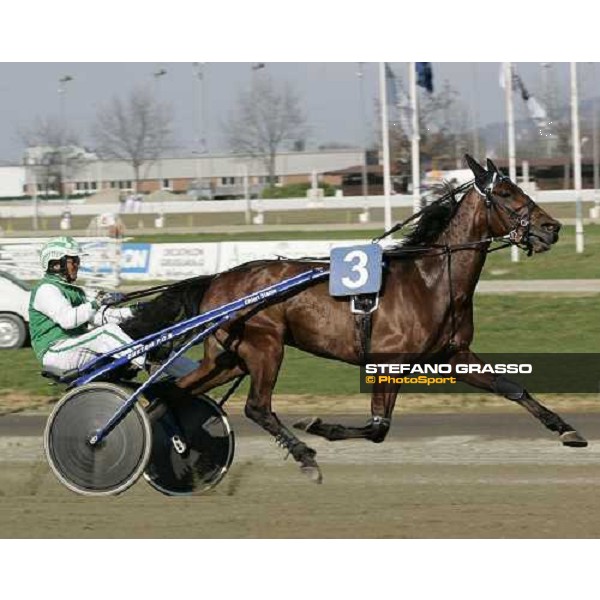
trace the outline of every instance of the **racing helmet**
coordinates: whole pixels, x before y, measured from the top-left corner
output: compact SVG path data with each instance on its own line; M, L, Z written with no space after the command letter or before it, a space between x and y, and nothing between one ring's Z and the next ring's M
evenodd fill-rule
M51 261L60 260L64 257L81 257L82 255L81 249L79 243L71 237L67 236L62 236L48 241L42 248L40 254L42 267L44 272L48 271L48 268Z

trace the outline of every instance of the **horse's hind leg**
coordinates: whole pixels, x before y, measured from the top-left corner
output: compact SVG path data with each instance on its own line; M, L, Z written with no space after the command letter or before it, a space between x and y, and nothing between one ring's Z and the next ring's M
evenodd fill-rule
M315 417L303 419L295 423L294 427L315 435L334 441L359 438L369 440L378 443L383 442L390 428L392 413L400 385L388 386L384 389L373 392L371 398L371 417L365 426L347 426L339 424L325 423L319 418Z
M587 447L587 441L570 425L557 414L547 408L531 396L527 390L518 383L507 378L486 373L469 373L457 375L458 379L468 384L503 396L509 400L517 403L523 407L547 428L552 431L557 432L563 445L573 447ZM467 351L457 354L451 361L455 363L469 363L483 365L483 361L474 353Z
M218 386L228 382L234 379L245 372L244 367L239 358L235 353L225 350L221 344L211 337L206 340L204 347L204 357L197 369L177 380L177 386L190 391L196 394L204 393Z
M277 378L283 357L283 343L280 335L276 332L269 332L262 329L254 336L247 327L242 340L237 349L240 356L246 365L251 378L250 389L245 408L245 415L274 436L278 444L288 451L300 465L301 471L316 483L322 483L322 475L319 467L315 459L316 451L297 438L292 431L283 425L271 408L272 394Z

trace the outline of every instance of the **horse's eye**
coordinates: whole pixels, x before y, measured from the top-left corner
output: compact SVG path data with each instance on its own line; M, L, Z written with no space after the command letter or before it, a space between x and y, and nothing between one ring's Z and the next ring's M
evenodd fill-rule
M511 195L511 193L507 191L501 190L496 193L499 197L504 198L509 198Z

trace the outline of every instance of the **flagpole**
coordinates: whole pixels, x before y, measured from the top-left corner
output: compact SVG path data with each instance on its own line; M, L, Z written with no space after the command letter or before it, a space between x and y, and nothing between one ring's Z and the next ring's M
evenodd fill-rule
M420 193L420 142L418 116L418 100L417 91L416 68L415 62L409 62L409 81L411 108L412 124L411 154L412 160L412 180L413 202L413 214L418 212L422 209Z
M578 97L577 80L577 62L570 62L570 68L571 90L571 109L572 131L572 139L574 170L574 181L576 200L576 228L575 232L576 236L576 252L581 254L584 250L584 238L582 214L582 196L581 192L582 188L581 159L581 145L579 125Z
M516 183L517 178L516 173L516 160L515 137L514 115L513 98L512 94L513 90L512 79L512 63L506 62L503 64L506 111L507 117L508 139L509 176L511 180ZM519 262L519 254L518 247L513 245L511 248L511 258L512 262Z
M389 138L388 122L387 99L386 79L384 62L379 62L379 78L381 117L382 135L383 161L384 193L384 226L386 231L392 227L392 218L390 198L391 194L390 165Z
M359 216L360 222L370 222L370 217L368 195L367 162L367 141L365 109L364 94L364 80L363 65L365 64L359 61L357 75L359 82L360 125L360 135L362 142L362 171L361 176L363 199L363 213Z
M598 197L600 186L599 154L598 143L598 97L594 95L592 113L593 159L594 202L594 206L590 211L590 216L596 219L600 219L600 201ZM597 92L597 65L592 63L592 86L595 95Z

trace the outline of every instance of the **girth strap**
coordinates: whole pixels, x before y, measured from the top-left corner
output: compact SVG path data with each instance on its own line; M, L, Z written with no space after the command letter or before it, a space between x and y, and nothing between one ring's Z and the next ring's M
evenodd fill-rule
M352 297L352 311L354 315L359 341L359 361L361 365L366 364L371 348L372 318L373 311L378 307L378 294L364 294Z

